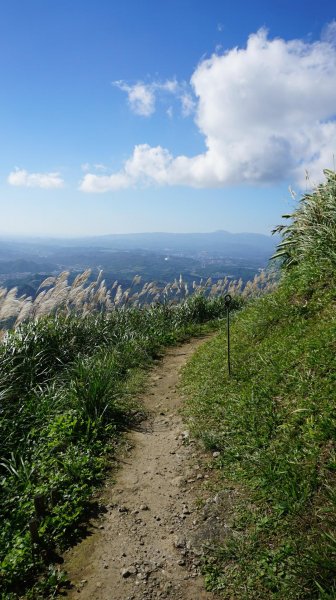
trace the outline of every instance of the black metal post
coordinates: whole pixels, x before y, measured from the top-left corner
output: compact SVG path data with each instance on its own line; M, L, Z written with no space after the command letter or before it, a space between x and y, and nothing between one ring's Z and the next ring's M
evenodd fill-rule
M231 375L231 370L230 349L230 307L232 299L231 295L227 294L224 299L227 310L227 353L228 373L230 377Z

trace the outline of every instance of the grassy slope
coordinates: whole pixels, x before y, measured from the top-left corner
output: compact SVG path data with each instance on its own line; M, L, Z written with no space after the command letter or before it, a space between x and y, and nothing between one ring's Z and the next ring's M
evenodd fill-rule
M336 467L335 439L336 425L335 400L335 355L336 345L335 288L331 279L320 277L318 269L297 267L288 274L276 292L252 303L235 316L232 329L233 374L229 380L226 370L226 336L224 332L199 350L185 372L185 384L189 397L187 411L193 428L209 449L221 451L216 465L222 471L223 487L234 484L238 498L233 516L234 527L225 547L215 548L208 555L205 567L206 580L209 588L221 590L224 598L250 599L336 598L336 544L335 535L336 513L335 471Z
M144 370L165 346L175 343L190 335L197 335L206 322L215 319L222 314L224 305L222 299L208 300L196 296L178 306L172 307L160 305L143 309L117 310L108 315L89 315L84 318L55 316L28 323L11 333L0 348L0 596L4 600L20 597L26 591L31 598L40 598L54 592L62 578L52 564L56 554L81 534L81 524L88 510L88 501L94 489L102 480L111 461L119 433L135 419L141 410L132 400L144 379ZM34 516L34 500L39 494L46 505L46 513L37 524L40 543L33 558L28 523ZM39 574L47 571L46 577L36 584Z

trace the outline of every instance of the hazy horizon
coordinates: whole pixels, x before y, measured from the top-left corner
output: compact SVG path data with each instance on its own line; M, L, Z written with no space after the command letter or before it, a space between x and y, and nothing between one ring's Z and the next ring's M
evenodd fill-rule
M59 240L76 240L114 236L124 236L169 235L197 235L223 233L231 235L254 235L259 236L272 237L272 233L267 234L267 233L252 231L235 231L235 232L224 229L216 229L218 230L200 231L142 231L120 232L97 234L67 235L61 234L34 234L20 233L12 234L0 232L0 239L16 240L16 239Z

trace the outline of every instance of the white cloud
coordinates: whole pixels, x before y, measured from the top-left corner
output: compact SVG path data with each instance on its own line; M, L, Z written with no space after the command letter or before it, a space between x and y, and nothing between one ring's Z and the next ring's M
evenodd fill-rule
M269 40L265 31L261 30L250 37L246 49L234 49L221 56L215 55L201 63L193 75L192 82L198 100L197 123L205 138L207 151L203 156L208 159L207 172L212 171L213 184L268 182L289 178L298 178L305 168L316 176L316 168L320 168L320 158L332 153L335 146L336 123L332 119L336 111L336 53L330 44L319 42L310 44L297 40L286 42L280 39Z
M154 90L161 90L166 91L172 94L174 94L178 93L180 86L180 85L175 78L171 80L167 80L163 83L155 82L152 85Z
M182 115L186 117L191 115L195 110L196 106L196 104L192 97L190 93L184 92L180 97L182 108Z
M88 162L81 164L81 170L85 173L90 172L88 171L93 170L99 172L106 172L109 170L107 166L101 163L89 164L91 163Z
M108 167L105 165L101 163L96 163L93 165L95 170L99 172L104 172L108 171Z
M123 91L127 93L129 106L134 113L140 115L149 117L155 112L156 106L156 101L158 97L163 98L169 94L174 96L181 101L182 116L187 117L194 111L195 105L191 95L191 90L184 81L179 83L176 79L172 79L162 82L154 81L150 83L146 84L140 81L133 85L131 85L123 81L117 81L112 83ZM169 109L166 112L170 118L171 116Z
M42 173L30 173L24 169L17 168L10 173L7 180L9 184L15 186L32 188L55 189L64 187L64 182L59 173L58 172Z
M131 182L124 173L118 173L110 175L99 175L87 173L84 177L80 184L79 189L84 192L89 193L99 193L109 191L114 191L126 188L130 186Z
M101 176L93 174L86 174L80 184L80 190L85 192L94 193L100 193L108 191L114 191L130 187L138 182L145 184L150 183L154 181L159 184L167 184L167 174L169 169L169 165L173 159L167 150L160 147L151 147L147 144L143 144L135 147L132 157L125 162L123 171L109 176Z
M128 94L128 101L130 105L132 111L136 114L144 116L149 116L154 113L155 109L155 93L153 88L151 85L147 85L141 82L139 82L134 85L129 85L122 81L114 82L114 86L115 85Z
M336 151L336 34L336 27L333 22L325 30L322 41L309 43L298 40L268 39L267 32L263 29L249 37L246 48L235 48L221 54L216 53L199 64L192 76L191 83L197 102L195 121L205 141L205 152L194 157L178 156L174 158L169 151L161 147L152 148L146 144L137 145L121 171L111 176L92 180L89 191L105 191L122 187L133 186L137 184L182 185L197 187L222 187L226 185L269 183L282 180L304 184L306 168L313 181L320 181L323 167L329 166ZM185 108L189 101L184 98Z

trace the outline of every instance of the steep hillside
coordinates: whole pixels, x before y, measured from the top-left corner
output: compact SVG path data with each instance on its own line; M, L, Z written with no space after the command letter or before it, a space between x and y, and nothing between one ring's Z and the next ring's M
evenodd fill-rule
M225 543L211 548L204 563L204 571L208 589L222 590L223 598L238 599L330 599L336 597L336 499L335 476L336 465L335 356L336 345L335 292L336 243L336 173L326 172L327 182L310 195L305 195L293 215L289 226L278 228L283 236L276 255L283 259L283 276L277 291L251 303L235 316L232 326L232 376L228 377L226 365L226 331L200 349L185 372L185 385L189 399L187 411L192 428L215 455L214 466L220 470L222 480L221 489L231 490L227 511L228 532Z

